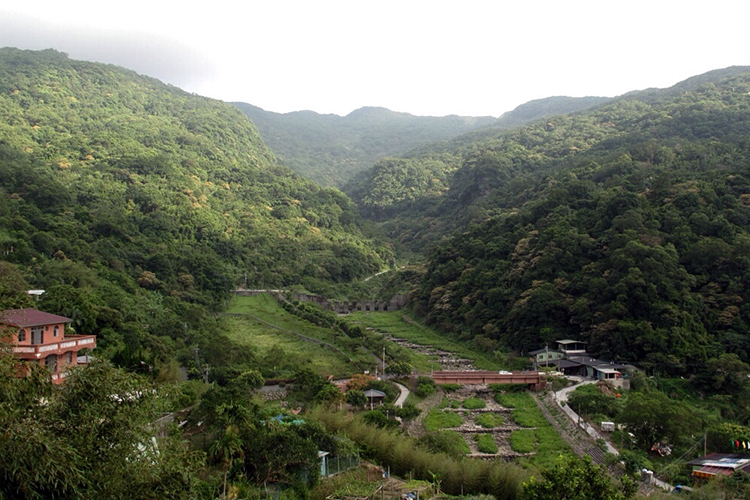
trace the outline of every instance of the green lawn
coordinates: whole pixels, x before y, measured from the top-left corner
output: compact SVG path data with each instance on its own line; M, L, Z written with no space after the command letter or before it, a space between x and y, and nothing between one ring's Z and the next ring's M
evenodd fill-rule
M374 328L381 332L390 334L398 338L402 338L421 345L430 346L456 354L467 359L472 359L478 369L497 370L504 368L500 363L482 353L473 350L462 344L436 332L413 319L404 311L396 311L394 312L374 312L368 313L358 312L347 315L347 320L368 327ZM423 373L427 373L435 366L429 362L435 360L426 356L416 355L411 361L417 370Z

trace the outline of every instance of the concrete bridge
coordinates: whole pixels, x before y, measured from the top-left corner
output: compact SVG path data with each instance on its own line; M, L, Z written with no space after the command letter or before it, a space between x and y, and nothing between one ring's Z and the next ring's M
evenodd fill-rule
M441 371L433 373L432 377L436 384L482 385L495 384L527 384L531 390L540 390L544 388L544 382L539 372L527 371L519 371L506 373L502 373L493 371Z

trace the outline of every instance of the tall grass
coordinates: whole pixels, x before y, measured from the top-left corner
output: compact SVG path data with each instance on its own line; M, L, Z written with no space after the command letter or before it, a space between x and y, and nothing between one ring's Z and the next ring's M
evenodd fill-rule
M464 344L437 332L422 324L408 315L405 310L391 312L373 313L366 313L358 312L348 315L347 319L353 322L385 332L421 345L429 346L455 353L464 358L471 359L478 369L497 370L504 368L502 364L489 355L479 352ZM427 358L418 356L410 361L420 371L427 373L432 366Z
M456 459L441 453L432 453L417 447L415 441L394 431L369 427L358 418L348 417L341 413L332 413L320 408L315 408L310 415L319 421L330 431L344 434L358 444L370 458L383 465L390 466L392 473L402 476L412 475L417 478L425 480L432 480L432 473L440 473L442 480L442 488L447 494L459 495L462 491L466 494L493 494L498 500L515 499L520 495L523 481L529 476L524 470L515 465L501 462L466 459Z

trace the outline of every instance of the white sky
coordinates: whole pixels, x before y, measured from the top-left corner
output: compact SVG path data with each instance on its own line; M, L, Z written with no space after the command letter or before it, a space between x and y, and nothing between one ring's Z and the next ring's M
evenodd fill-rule
M75 58L117 64L207 97L251 103L270 111L285 112L305 109L343 115L363 106L381 106L418 115L499 115L529 100L556 95L584 96L588 95L611 96L649 87L668 87L690 76L733 65L750 65L747 22L750 17L750 2L741 0L704 2L663 0L596 1L566 0L431 0L264 0L189 2L131 0L127 2L60 0L4 1L0 5L0 45L32 49L55 48Z

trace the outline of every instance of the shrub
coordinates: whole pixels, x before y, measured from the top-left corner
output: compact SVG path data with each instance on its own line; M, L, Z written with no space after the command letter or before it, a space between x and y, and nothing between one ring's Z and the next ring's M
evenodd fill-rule
M455 412L442 411L437 409L432 409L426 416L423 423L426 430L433 431L443 428L458 427L464 422L462 416Z
M499 449L495 441L494 437L490 434L478 434L473 437L477 443L478 450L483 453L493 454L497 453Z
M421 397L426 397L435 393L436 392L436 388L433 381L433 384L418 383L417 388L415 391L416 394Z
M505 420L504 416L499 414L493 413L483 413L474 417L474 422L478 425L485 428L492 428L500 426L504 424Z
M447 393L451 393L456 391L463 387L459 384L443 384L440 386L443 391Z
M394 428L400 426L400 423L396 420L385 415L386 414L379 410L373 410L363 414L363 420L367 423L371 425L375 426L379 428Z
M463 407L467 409L478 409L485 408L486 404L485 400L480 398L475 397L471 397L466 399L463 403Z
M423 411L411 403L405 403L402 408L395 408L395 414L399 417L403 419L409 419L417 417Z
M393 374L399 376L407 376L412 373L413 367L410 363L406 362L396 362L388 365L386 369L386 373Z

